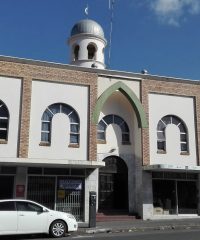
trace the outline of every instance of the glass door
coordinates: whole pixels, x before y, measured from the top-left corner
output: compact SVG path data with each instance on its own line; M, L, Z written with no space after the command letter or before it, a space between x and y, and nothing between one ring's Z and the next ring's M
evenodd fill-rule
M176 182L172 180L161 180L157 179L159 180L153 180L153 202L155 214L162 214L166 215L171 214L176 214L177 212L176 190Z
M197 214L197 191L196 182L192 181L177 181L177 188L178 206L178 213L181 214Z
M14 180L14 176L2 176L4 175L0 176L0 199L8 199L13 198L13 194Z
M112 209L114 206L114 174L110 173L100 173L99 178L99 209Z

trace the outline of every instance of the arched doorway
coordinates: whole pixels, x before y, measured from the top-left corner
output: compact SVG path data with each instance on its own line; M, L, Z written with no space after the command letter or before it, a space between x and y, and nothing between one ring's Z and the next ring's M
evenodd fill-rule
M104 210L122 210L127 211L128 209L128 171L127 167L125 163L121 158L115 156L111 156L104 159L105 165L105 167L100 168L99 173L99 210L103 211Z

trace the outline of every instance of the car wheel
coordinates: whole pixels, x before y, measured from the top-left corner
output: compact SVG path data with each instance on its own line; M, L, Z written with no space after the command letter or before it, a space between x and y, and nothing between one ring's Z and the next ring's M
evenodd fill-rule
M57 220L53 222L50 227L50 235L55 238L57 238L65 236L65 235L67 228L65 223L61 220Z

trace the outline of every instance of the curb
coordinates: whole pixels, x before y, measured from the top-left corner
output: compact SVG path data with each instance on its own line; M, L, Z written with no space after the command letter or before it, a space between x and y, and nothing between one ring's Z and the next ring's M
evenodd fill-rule
M200 229L200 225L162 225L164 226L160 225L162 226L151 226L147 227L143 226L139 227L119 228L102 228L84 229L80 229L77 231L83 234L83 233L90 234L107 233L114 233L127 232L152 231L172 230L181 230L196 229Z

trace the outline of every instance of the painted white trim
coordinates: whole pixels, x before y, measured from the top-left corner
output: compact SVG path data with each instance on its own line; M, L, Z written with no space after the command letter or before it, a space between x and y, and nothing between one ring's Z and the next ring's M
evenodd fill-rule
M180 170L184 170L184 171L186 170L192 172L200 172L200 166L182 166L176 165L160 164L157 164L153 165L143 166L143 170L149 171L160 170L160 171L165 170L170 170L174 171L173 170L177 171Z
M35 167L33 166L48 167L59 167L57 168L63 167L67 168L68 167L90 168L96 168L100 167L105 166L105 163L101 161L95 161L83 160L79 160L59 159L54 159L48 160L50 159L29 158L0 158L0 164L3 165L9 165L26 166L30 166Z

